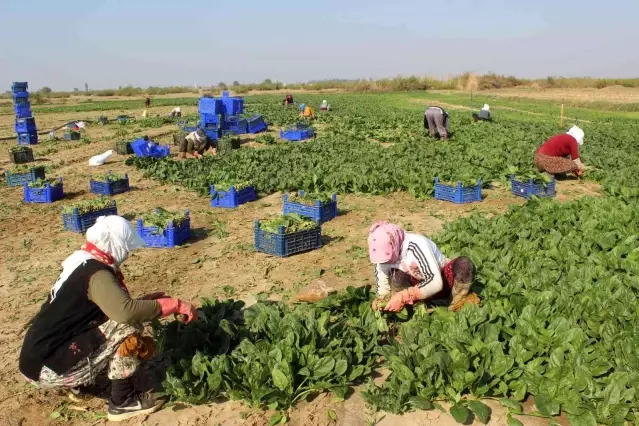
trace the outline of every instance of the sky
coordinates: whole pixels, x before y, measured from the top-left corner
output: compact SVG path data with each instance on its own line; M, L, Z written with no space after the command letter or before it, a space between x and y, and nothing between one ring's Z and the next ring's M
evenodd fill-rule
M547 76L639 77L639 24L639 0L609 0L604 2L591 0L393 0L323 0L310 2L282 0L262 1L148 0L0 0L0 90L15 81L28 81L31 89L47 86L55 90L84 89L85 81L91 89L114 88L127 85L139 86L210 85L238 81L242 83L259 82L267 78L289 83L335 78L347 79L393 77L399 75L416 75L443 78L469 71L480 73L492 72L526 78L543 78Z

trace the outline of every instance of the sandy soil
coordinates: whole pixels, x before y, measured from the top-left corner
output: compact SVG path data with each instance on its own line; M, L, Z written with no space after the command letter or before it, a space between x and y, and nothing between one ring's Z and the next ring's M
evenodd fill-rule
M128 172L132 188L131 192L115 196L119 214L131 219L157 206L191 212L193 237L189 244L173 250L144 249L133 254L123 268L129 288L135 296L159 290L195 302L201 297L223 297L230 292L236 297L247 298L261 292L286 300L304 287L320 282L336 289L373 282L365 250L367 229L374 220L382 219L395 221L416 232L432 235L440 231L445 223L474 212L490 215L502 213L511 205L525 202L501 188L487 190L483 203L459 206L434 200L418 201L405 193L386 196L339 196L340 216L323 226L324 245L321 249L285 259L276 258L255 252L253 248L253 220L278 214L281 210L281 194L262 195L260 199L234 210L211 209L207 200L178 186L165 186L142 177L142 173L124 166L125 157L114 155L100 171ZM23 204L22 189L0 186L0 297L3 302L0 312L0 320L4 325L0 333L0 426L56 424L62 420L51 420L51 412L60 412L69 424L86 425L106 424L98 417L105 409L103 399L91 398L70 404L89 411L71 410L64 394L39 391L27 385L17 370L17 360L23 336L31 317L36 313L59 272L61 261L82 244L84 236L63 231L60 210L62 203L94 197L88 190L89 175L96 171L87 164L89 157L113 148L113 135L120 125L98 126L90 126L87 133L92 143L61 142L38 145L34 150L38 164L49 166L48 177L63 176L66 198L51 205ZM450 416L439 412L419 412L400 417L370 412L357 393L344 402L334 403L327 394L303 403L290 412L290 425L318 426L334 424L355 426L375 424L389 426L455 424ZM196 407L171 407L149 417L125 423L131 425L267 425L268 413L250 410L235 401ZM598 185L566 180L558 184L560 201L598 193ZM78 117L74 114L38 115L38 124L44 127ZM491 401L494 411L491 424L505 424L506 412ZM10 168L6 148L11 143L0 143L0 168ZM175 130L174 125L146 131L152 136ZM5 129L13 118L0 116L0 126ZM338 421L333 423L327 416L327 409L335 410ZM536 419L524 418L525 425L539 424ZM110 111L104 115L115 116L118 111ZM160 141L168 141L171 135L165 135ZM251 144L244 144L242 149L250 149ZM91 112L86 118L99 115Z

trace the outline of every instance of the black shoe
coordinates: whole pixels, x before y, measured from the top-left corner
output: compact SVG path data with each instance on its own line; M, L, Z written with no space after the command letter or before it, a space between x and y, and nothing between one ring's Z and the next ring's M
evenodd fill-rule
M110 421L116 422L125 420L140 415L147 415L157 411L162 407L163 402L154 399L146 395L138 395L127 399L123 404L119 405L114 404L110 399L109 403L107 419Z

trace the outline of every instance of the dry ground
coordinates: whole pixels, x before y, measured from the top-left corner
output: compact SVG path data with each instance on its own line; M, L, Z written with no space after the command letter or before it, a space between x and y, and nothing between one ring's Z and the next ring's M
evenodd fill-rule
M339 196L340 216L323 226L324 245L321 249L282 260L253 251L253 220L281 212L281 194L261 195L260 199L234 210L211 209L207 200L178 186L168 186L143 178L141 173L124 165L125 157L114 155L99 170L129 173L132 191L115 197L119 214L131 219L154 207L191 211L193 238L189 244L173 250L144 249L133 254L123 268L129 288L135 296L161 290L173 296L195 301L200 297L250 297L262 292L284 301L306 286L320 282L335 289L372 282L371 269L366 257L366 232L372 221L382 219L396 221L408 229L434 236L447 222L474 212L490 215L502 213L511 205L524 202L501 188L487 190L484 203L459 206L433 200L417 201L405 193L386 196ZM114 147L112 136L119 126L89 126L88 135L94 143L67 142L39 145L34 149L38 163L50 167L47 177L63 176L66 199L50 205L23 204L21 188L0 187L0 316L3 326L0 334L0 426L37 425L61 422L50 418L51 413L57 410L68 416L70 424L86 425L105 424L95 413L104 412L104 401L93 397L71 405L89 408L88 412L64 410L66 398L62 395L38 391L27 385L17 370L17 358L28 321L36 313L60 271L60 262L83 243L83 236L63 231L60 210L61 204L92 197L88 190L89 175L97 170L87 165L89 157ZM336 411L339 425L360 426L378 420L378 425L453 425L452 417L438 412L420 412L399 416L370 413L356 392L345 402L335 404L327 394L303 403L291 412L290 425L318 426L332 424L326 414L328 408ZM227 402L196 407L171 407L151 416L124 423L131 425L266 425L268 414L249 410L238 403ZM558 183L560 201L599 193L596 184L572 181ZM49 114L36 117L42 129L79 116L75 114ZM494 409L492 424L505 424L505 411L489 400ZM0 169L11 167L5 147L14 142L0 144ZM12 116L0 118L0 135L10 128ZM174 130L174 125L145 132L152 136ZM540 424L536 420L524 417L524 425ZM82 113L83 118L96 118L98 113ZM150 109L154 113L164 113L168 107ZM119 111L108 111L105 115L114 116ZM168 143L170 135L160 139ZM246 143L242 149L253 149Z

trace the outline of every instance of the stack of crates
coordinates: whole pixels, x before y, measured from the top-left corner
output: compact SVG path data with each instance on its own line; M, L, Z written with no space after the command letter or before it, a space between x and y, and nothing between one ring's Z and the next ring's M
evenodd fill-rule
M244 99L237 97L230 97L228 91L224 91L221 98L212 98L204 97L199 100L200 126L211 140L215 140L230 134L244 134L248 132L247 120L240 117L244 110Z
M30 108L30 103L29 99L28 86L28 82L14 82L11 87L13 95L15 118L15 130L18 136L17 139L19 145L32 145L37 144L38 140L37 127Z

